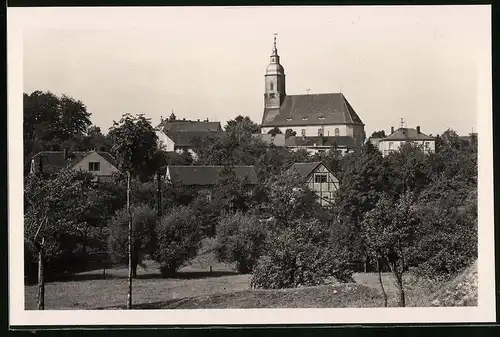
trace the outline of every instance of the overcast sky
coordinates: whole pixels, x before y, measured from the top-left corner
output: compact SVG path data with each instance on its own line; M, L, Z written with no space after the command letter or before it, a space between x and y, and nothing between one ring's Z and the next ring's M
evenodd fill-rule
M92 122L105 132L124 112L145 113L155 125L174 110L178 118L219 120L223 123L239 114L249 116L256 122L261 123L263 109L264 75L272 47L273 33L278 33L278 51L285 69L287 94L324 93L343 92L366 125L366 132L398 126L401 117L406 120L408 127L421 126L422 132L435 134L449 127L464 135L477 128L478 59L485 57L489 40L490 11L488 7L459 6L403 7L371 7L362 7L156 8L32 8L23 10L24 74L24 93L39 90L69 95L84 102L92 116Z

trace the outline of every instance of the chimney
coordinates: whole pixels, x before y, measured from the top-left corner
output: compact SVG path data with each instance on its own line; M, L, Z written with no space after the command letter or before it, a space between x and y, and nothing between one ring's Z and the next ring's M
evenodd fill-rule
M68 153L66 147L64 150L64 159L67 160L68 158Z
M420 134L420 126L417 126L416 128L417 130L417 134Z
M391 134L394 133L394 128L395 127L391 126Z

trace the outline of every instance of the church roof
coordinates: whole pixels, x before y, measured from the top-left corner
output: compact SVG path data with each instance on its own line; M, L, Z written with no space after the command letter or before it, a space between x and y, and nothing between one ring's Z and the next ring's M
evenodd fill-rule
M187 120L177 120L173 121L165 120L156 127L166 133L170 131L220 131L222 130L220 122L195 121Z
M421 140L435 140L434 138L420 132L413 128L400 128L388 136L380 140L379 142L388 141L398 141Z
M204 166L194 165L190 166L176 165L168 166L170 177L170 179L174 182L180 183L187 186L208 186L216 184L224 168L223 166ZM241 179L247 177L247 184L254 185L258 184L258 178L254 166L234 166L232 169L237 178Z
M363 125L363 123L348 101L342 93L329 93L325 94L287 95L280 108L265 108L262 124L263 127L270 126L280 126L284 127L289 126L312 125L349 124L358 124Z

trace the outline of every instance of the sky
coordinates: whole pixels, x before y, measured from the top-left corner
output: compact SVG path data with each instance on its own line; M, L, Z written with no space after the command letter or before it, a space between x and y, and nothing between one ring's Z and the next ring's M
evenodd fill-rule
M391 126L399 127L401 117L408 127L420 126L423 133L435 135L451 128L464 135L477 130L478 81L489 80L479 70L484 60L490 63L490 9L486 6L451 6L333 7L215 7L57 8L24 8L22 13L23 39L23 91L29 93L38 90L68 95L83 102L91 114L91 121L106 133L114 120L118 121L123 113L144 113L156 125L173 111L178 118L197 119L225 122L241 114L261 123L264 100L264 75L272 51L273 34L277 33L277 47L286 75L286 94L327 93L342 92L365 124L367 136L376 130L390 131Z

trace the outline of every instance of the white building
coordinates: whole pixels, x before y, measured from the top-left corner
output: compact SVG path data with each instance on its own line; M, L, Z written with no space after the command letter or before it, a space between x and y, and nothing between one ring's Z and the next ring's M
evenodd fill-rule
M422 147L423 151L427 153L435 153L435 140L434 138L422 133L420 130L420 126L417 126L416 129L410 128L404 128L402 127L394 131L394 128L392 127L390 135L382 139L378 139L378 148L381 152L384 157L392 152L398 151L402 145L407 142L411 142Z

